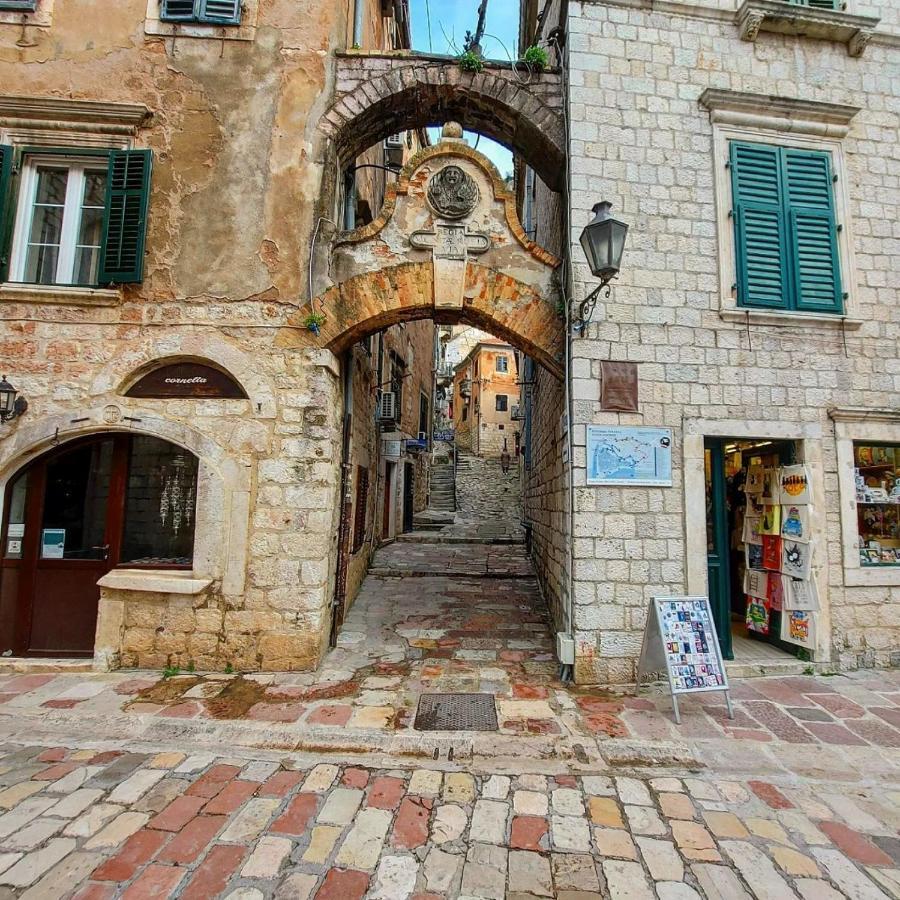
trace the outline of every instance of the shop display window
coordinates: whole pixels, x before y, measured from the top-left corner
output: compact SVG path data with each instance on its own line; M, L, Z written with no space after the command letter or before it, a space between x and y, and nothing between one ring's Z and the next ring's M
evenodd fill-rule
M857 506L860 564L864 566L900 566L900 445L863 442L854 442L854 471Z

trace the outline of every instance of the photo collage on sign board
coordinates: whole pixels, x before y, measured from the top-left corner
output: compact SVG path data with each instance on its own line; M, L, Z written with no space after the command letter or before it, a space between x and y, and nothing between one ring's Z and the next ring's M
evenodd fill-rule
M661 617L660 626L672 677L673 692L680 692L707 688L712 689L724 686L724 678L716 649L717 645L713 633L713 624L708 613L708 607L704 601L693 598L658 601Z
M819 609L818 595L813 575L814 544L811 534L813 516L809 470L804 464L775 467L750 465L744 485L746 508L742 531L746 568L743 585L746 602L746 623L749 631L765 635L770 633L772 611L782 612L780 640L808 648L814 647L815 633L814 613Z

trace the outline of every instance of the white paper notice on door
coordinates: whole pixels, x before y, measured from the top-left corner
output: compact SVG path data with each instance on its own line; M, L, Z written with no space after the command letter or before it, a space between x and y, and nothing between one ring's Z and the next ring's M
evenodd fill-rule
M65 548L65 529L42 529L41 552L41 559L63 559Z

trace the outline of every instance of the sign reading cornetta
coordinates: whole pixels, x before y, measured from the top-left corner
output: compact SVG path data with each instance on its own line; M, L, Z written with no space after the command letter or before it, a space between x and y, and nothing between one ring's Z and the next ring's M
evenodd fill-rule
M199 398L244 399L248 396L241 386L228 374L205 364L190 362L182 362L158 367L141 377L127 392L127 396L152 399L185 398Z

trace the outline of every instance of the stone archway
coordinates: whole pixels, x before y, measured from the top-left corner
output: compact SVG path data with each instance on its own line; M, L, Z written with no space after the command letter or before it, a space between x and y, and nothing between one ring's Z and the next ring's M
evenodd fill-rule
M527 238L517 217L514 199L491 163L462 140L460 126L449 124L440 143L422 151L410 161L397 183L390 186L381 214L371 224L335 237L331 267L335 284L301 310L293 324L302 324L313 310L326 316L317 342L337 354L368 335L399 322L427 318L444 323L466 322L503 338L561 378L565 328L557 310L559 260Z
M560 191L565 184L565 130L562 115L562 85L560 72L527 73L503 64L487 63L481 73L462 72L456 59L436 58L410 52L372 55L350 53L337 56L336 97L318 126L335 150L342 166L347 166L366 149L386 136L410 129L452 121L516 149L549 187Z

